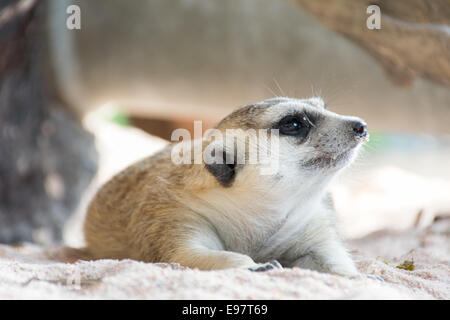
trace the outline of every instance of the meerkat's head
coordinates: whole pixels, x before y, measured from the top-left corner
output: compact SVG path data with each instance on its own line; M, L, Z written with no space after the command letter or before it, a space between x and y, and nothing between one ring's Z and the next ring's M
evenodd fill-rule
M220 183L224 187L229 187L236 184L247 184L251 181L275 181L283 183L301 183L306 186L308 181L323 181L332 176L341 169L352 162L361 144L368 139L368 135L365 122L357 117L339 115L328 110L323 100L319 98L301 99L283 98L279 97L248 105L237 110L222 120L216 128L223 132L231 130L238 141L242 134L252 130L257 132L261 130L269 131L268 137L272 138L276 133L278 146L273 150L269 158L271 162L277 161L277 169L270 174L261 175L260 167L264 165L260 163L249 165L245 161L240 163L234 154L229 162L206 164L207 169ZM246 152L247 161L250 150L261 150L261 140L259 139L253 149L247 147ZM232 146L228 145L224 149L223 159L230 160L227 154ZM271 146L270 144L265 144L264 150Z

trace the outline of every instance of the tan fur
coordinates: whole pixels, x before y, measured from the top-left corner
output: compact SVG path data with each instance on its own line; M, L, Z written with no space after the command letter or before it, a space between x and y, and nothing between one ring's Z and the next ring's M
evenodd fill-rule
M295 177L297 159L312 147L299 147L289 141L288 145L279 153L284 165L279 176L263 176L259 174L257 165L247 165L238 173L231 187L223 187L203 164L189 164L175 165L171 160L171 144L159 153L129 167L117 175L103 186L89 205L84 227L85 238L87 247L78 252L88 259L122 259L129 258L149 262L176 262L189 267L205 270L239 267L254 268L265 266L268 261L276 259L286 266L299 266L323 271L349 275L357 273L351 260L337 237L332 209L322 201L326 195L325 183L330 179ZM334 114L316 107L314 99L310 101L298 100L288 100L289 106L272 107L277 101L265 102L239 109L221 122L217 128L268 128L272 120L281 112L295 108L307 108L334 119ZM291 150L306 148L296 155ZM304 187L295 186L300 180ZM208 145L205 139L203 147Z

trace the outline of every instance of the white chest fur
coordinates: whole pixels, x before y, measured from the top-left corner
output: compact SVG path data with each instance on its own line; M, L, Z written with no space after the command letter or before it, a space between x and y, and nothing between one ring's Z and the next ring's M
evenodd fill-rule
M233 192L225 193L212 191L204 198L209 204L208 208L204 208L207 212L208 219L214 226L226 250L247 254L257 261L265 261L269 259L276 258L289 247L292 242L299 238L303 228L307 225L310 220L320 215L322 193L314 191L306 193L295 192L291 189L291 194L285 192L265 194L257 192Z

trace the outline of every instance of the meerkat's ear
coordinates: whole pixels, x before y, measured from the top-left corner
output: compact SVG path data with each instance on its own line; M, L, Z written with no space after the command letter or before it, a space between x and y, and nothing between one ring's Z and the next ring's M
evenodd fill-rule
M232 185L236 175L236 159L230 159L227 153L224 149L220 147L216 148L211 151L211 156L210 161L205 161L207 170L212 174L221 185L225 187L229 187Z

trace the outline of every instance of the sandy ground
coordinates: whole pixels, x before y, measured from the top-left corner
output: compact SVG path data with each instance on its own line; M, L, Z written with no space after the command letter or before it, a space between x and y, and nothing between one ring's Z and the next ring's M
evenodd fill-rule
M357 171L357 179L345 175L332 186L342 233L361 273L361 277L353 279L296 268L256 273L245 270L201 271L184 268L178 265L150 264L128 260L119 261L107 260L66 264L49 259L44 248L28 244L18 247L0 245L0 298L5 299L450 299L450 179L441 174L431 177L402 164L382 160ZM100 159L100 170L95 183L81 205L79 211L66 226L66 243L75 246L82 244L81 226L86 205L96 188L113 174L131 162L155 151L166 143L162 140L151 138L134 129L117 127L88 121L87 126L96 132ZM419 161L417 167L434 167ZM450 163L440 160L432 159L432 163ZM408 165L414 164L412 160L408 158Z
M414 229L401 232L379 232L349 243L349 247L353 249L354 258L361 273L361 277L353 279L296 268L257 273L238 269L232 269L220 271L202 271L183 268L178 265L158 264L151 264L128 260L101 260L93 262L82 261L75 264L65 264L49 260L41 247L29 245L17 248L0 245L0 298L7 299L216 299L450 299L450 274L448 245L450 224L450 219L440 219L427 228L419 230ZM397 267L407 261L413 261L414 270L406 270ZM381 280L369 278L365 275L375 275Z

